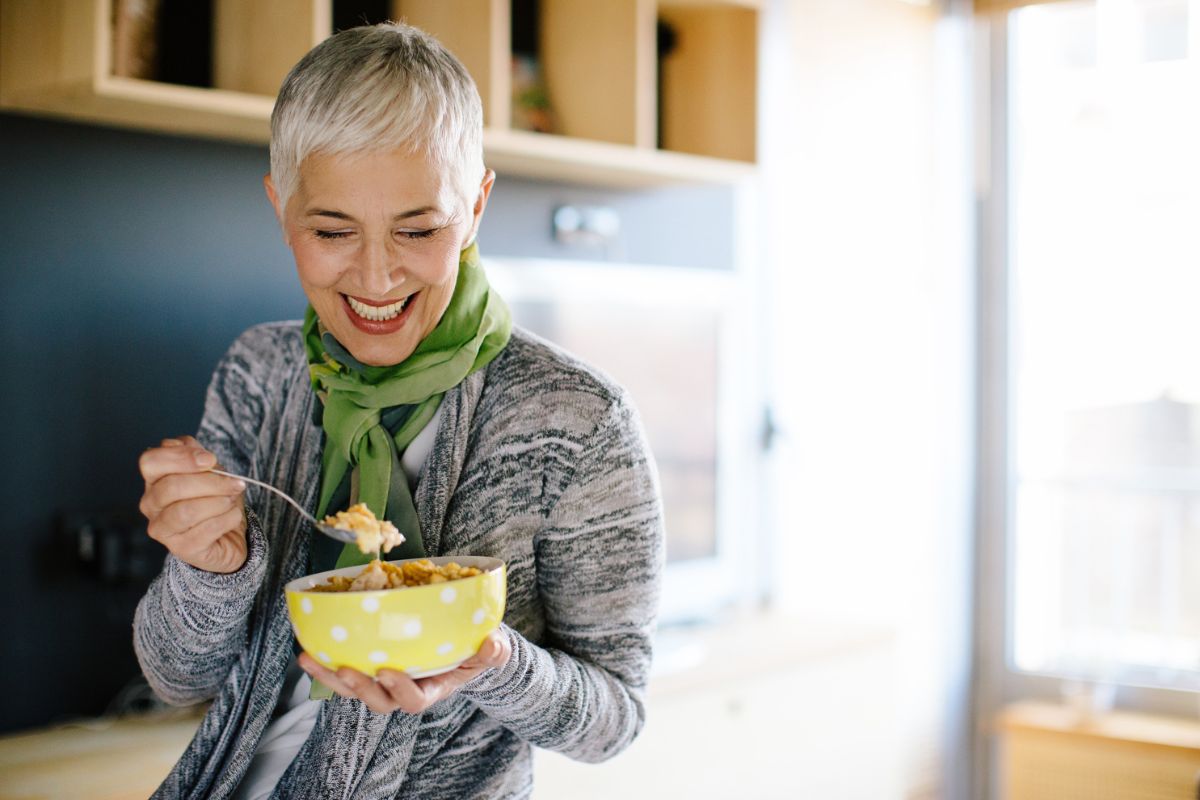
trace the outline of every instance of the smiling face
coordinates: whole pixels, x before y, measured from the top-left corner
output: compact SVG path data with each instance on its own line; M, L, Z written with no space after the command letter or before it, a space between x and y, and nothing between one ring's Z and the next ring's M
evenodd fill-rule
M370 366L387 366L401 363L438 324L454 292L460 252L474 237L495 176L488 170L476 197L463 199L453 171L440 167L422 155L397 150L340 155L312 155L300 165L298 186L283 208L269 176L264 183L294 257L303 290L323 324L356 359Z

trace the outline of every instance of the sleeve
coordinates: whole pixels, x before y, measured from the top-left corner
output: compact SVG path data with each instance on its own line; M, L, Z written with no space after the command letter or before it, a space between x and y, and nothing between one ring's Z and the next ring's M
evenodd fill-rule
M629 404L619 402L582 451L570 483L556 503L544 528L535 539L535 569L547 621L545 646L535 645L508 626L501 627L512 643L513 655L505 666L485 673L462 689L484 712L530 743L584 762L600 762L617 754L633 741L645 722L644 698L652 652L652 635L658 603L664 554L663 524L657 475L635 412Z
M246 507L248 560L237 572L226 574L211 573L191 566L170 555L136 609L133 628L134 648L143 672L155 693L168 703L182 705L213 698L244 645L250 611L266 570L267 541L255 513ZM261 360L247 333L234 343L216 368L208 389L204 412L197 436L202 445L214 452L223 468L249 475L265 405L259 382L254 380L254 364Z

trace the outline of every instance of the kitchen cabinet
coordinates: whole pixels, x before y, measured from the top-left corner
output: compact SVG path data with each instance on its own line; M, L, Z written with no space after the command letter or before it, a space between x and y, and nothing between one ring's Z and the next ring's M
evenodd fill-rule
M429 30L461 59L478 83L485 114L484 146L488 163L499 171L535 178L631 187L687 183L735 183L753 174L756 155L759 0L551 0L521 5L505 0L392 0L385 15ZM205 25L182 26L186 35L200 36L200 55L211 56L210 86L180 85L167 76L139 73L130 52L140 44L159 54L179 52L177 40L159 41L164 27L143 23L141 39L131 8L158 5L145 0L6 0L0 7L0 109L124 127L258 143L267 142L273 96L288 68L307 50L333 32L333 19L370 19L374 4L319 0L214 0ZM513 21L520 30L536 27L536 57L554 122L554 133L526 131L513 124ZM525 20L529 7L537 7L536 21Z
M1137 797L1141 800L1193 800L1200 796L1200 724L1194 719L1179 719L1126 711L1114 711L1085 715L1068 706L1027 700L1007 707L998 719L1001 733L1003 796L1006 800L1120 800Z

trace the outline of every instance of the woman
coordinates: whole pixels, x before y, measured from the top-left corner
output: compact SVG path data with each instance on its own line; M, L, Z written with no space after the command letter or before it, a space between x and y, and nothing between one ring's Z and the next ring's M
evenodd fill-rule
M656 479L634 409L618 386L563 352L510 325L507 307L488 287L473 242L495 178L482 164L480 98L462 66L431 37L401 24L340 32L315 48L287 75L272 116L271 173L264 181L310 305L304 322L261 325L241 335L215 370L198 436L167 440L140 458L149 534L170 550L163 572L137 607L134 644L150 685L169 703L213 702L198 732L158 792L159 797L467 798L526 797L531 793L531 745L587 761L607 759L628 745L640 730L662 558L662 526ZM281 590L287 580L344 563L354 555L311 531L293 510L272 495L208 471L215 465L277 485L321 515L361 499L410 537L399 556L469 554L499 557L508 563L508 604L504 624L458 670L419 680L385 669L373 678L344 667L334 672L295 648Z

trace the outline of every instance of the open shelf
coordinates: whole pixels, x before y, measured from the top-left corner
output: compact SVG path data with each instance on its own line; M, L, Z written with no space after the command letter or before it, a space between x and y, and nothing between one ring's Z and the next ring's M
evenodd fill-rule
M436 35L468 67L480 90L485 116L485 157L501 173L545 179L618 186L737 182L754 173L758 4L752 0L448 0L266 0L215 0L199 35L212 38L198 46L211 48L211 88L164 82L145 69L140 77L114 74L114 63L125 71L140 67L127 51L134 36L152 36L155 29L145 21L116 19L113 12L124 0L6 0L0 7L0 109L58 116L102 124L257 143L267 143L273 96L290 66L334 30L334 21L376 22L381 18L403 19ZM537 30L535 61L550 103L551 133L527 131L526 115L514 112L513 39L514 22ZM664 28L670 28L671 50L660 52Z
M585 140L563 136L511 130L507 131L484 129L485 161L499 172L550 180L635 188L677 184L732 184L755 175L754 164Z

